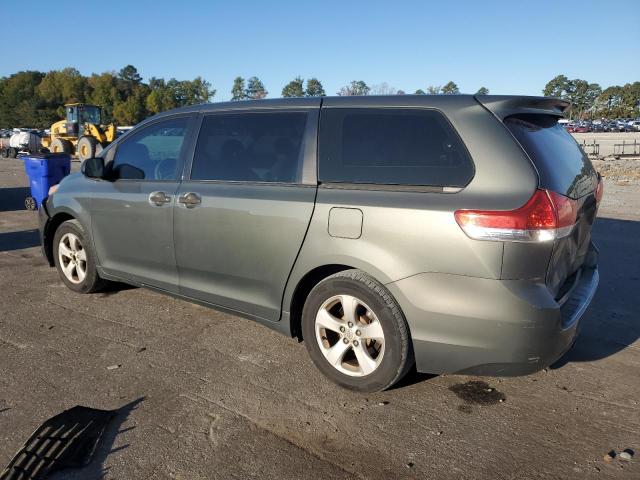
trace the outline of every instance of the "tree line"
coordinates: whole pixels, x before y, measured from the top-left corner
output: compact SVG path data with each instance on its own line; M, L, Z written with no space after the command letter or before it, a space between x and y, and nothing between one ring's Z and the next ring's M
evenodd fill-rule
M103 110L103 123L114 122L119 125L134 125L149 116L172 108L209 102L213 100L217 90L201 77L190 80L165 79L153 77L145 84L135 66L127 65L119 71L83 76L76 68L68 68L46 72L32 71L22 71L0 79L0 128L23 127L45 128L64 117L64 104L78 102L100 105ZM565 75L558 75L545 85L543 95L565 98L573 103L567 116L571 118L580 118L599 115L613 117L627 117L635 114L640 100L640 82L608 87L604 90L597 84L578 79L569 80ZM234 79L231 91L231 100L236 101L265 98L269 94L260 78L253 76L246 79L239 76ZM335 93L340 96L363 95L401 95L407 92L384 83L371 85L362 80L353 80ZM317 78L304 79L298 76L284 86L280 92L282 97L314 97L327 95L323 86ZM432 85L416 90L413 94L459 94L460 90L456 82L450 81L443 85ZM479 95L486 95L490 91L484 85L475 92Z
M115 122L121 125L132 125L153 114L176 107L207 102L213 98L215 91L208 82L200 77L190 80L152 78L145 84L135 67L129 65L116 72L107 72L83 77L78 70L71 68L50 71L46 73L37 71L22 71L7 77L0 78L0 127L28 127L43 128L64 117L64 104L77 102L97 104L103 108L103 123Z
M549 81L542 91L543 95L562 98L570 101L571 105L566 113L567 118L578 119L603 117L612 118L621 117L625 118L638 115L640 107L640 82L627 83L623 86L610 86L604 89L598 83L591 83L582 79L570 79L564 75L558 75Z

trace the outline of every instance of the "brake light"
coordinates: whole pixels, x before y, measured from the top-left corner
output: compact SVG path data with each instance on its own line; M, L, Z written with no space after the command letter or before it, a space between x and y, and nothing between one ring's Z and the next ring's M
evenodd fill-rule
M551 191L543 190L537 190L525 205L517 209L508 211L484 210L457 210L454 215L457 223L469 238L481 240L531 242L542 242L564 237L570 234L577 220L577 201Z
M596 204L599 205L602 199L604 191L604 186L602 177L598 172L598 182L595 193Z

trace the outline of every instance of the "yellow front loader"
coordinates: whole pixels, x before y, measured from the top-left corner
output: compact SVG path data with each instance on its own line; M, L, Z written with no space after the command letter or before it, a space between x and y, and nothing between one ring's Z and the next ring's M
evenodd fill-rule
M66 119L58 121L51 126L50 136L42 138L42 146L54 153L61 153L76 154L80 160L94 157L105 147L115 139L117 131L116 126L112 124L105 126L101 125L101 110L99 106L79 103L65 105Z

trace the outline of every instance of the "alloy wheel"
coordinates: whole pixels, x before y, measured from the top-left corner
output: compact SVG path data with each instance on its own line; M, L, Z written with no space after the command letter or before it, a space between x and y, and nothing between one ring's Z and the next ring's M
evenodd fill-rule
M362 377L373 373L379 366L383 358L385 341L381 323L371 308L354 296L348 295L336 295L325 301L316 313L315 326L316 340L326 360L337 370L346 375L357 377Z

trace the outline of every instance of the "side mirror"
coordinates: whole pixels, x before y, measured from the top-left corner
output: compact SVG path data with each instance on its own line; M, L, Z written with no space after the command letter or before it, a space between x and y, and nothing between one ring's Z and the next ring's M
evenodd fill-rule
M89 178L104 178L105 168L104 159L99 157L93 157L95 158L90 158L84 161L81 167L81 170L84 175Z

